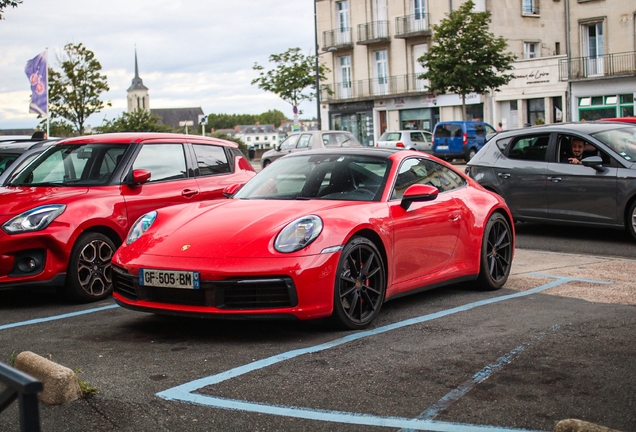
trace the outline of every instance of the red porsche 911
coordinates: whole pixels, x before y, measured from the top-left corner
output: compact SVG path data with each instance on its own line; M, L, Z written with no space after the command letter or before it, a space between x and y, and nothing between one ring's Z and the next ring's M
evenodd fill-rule
M500 289L507 280L512 263L515 241L511 215L504 201L446 163L420 152L383 149L338 149L314 150L286 156L259 173L243 187L227 187L226 192L232 199L173 206L145 213L132 227L126 240L112 258L114 298L119 305L133 310L174 315L233 317L293 317L304 320L328 317L336 326L347 329L360 329L369 325L379 313L383 302L402 295L454 283L467 281L484 290Z

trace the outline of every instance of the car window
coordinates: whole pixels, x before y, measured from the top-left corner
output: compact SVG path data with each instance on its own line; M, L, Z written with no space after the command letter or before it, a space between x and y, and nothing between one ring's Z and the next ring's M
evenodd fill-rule
M423 134L420 132L412 132L410 133L411 141L414 142L425 142L425 140Z
M308 148L312 147L312 142L311 142L313 137L312 134L302 134L299 139L297 143L296 148Z
M433 137L432 133L428 132L423 132L424 135L427 142L428 140L428 142L432 141L432 135Z
M508 157L515 159L541 161L545 161L549 139L549 135L539 135L527 136L519 138L513 143L508 153Z
M616 152L621 157L627 161L632 162L636 161L636 127L629 126L621 129L614 129L593 134L591 135L599 140Z
M573 141L583 142L583 151L578 159L583 159L590 156L596 156L601 157L604 165L611 165L611 157L606 153L595 146L586 140L580 137L567 135L559 135L557 139L557 149L558 161L561 163L572 163L571 159L576 156L573 150L572 145Z
M449 125L447 126L449 131L450 137L456 138L459 137L461 138L463 133L463 129L461 125Z
M224 147L221 146L194 144L193 147L195 153L200 176L204 176L227 173L231 172L226 153Z
M475 124L474 127L475 131L477 136L481 137L485 137L486 135L485 129L484 125L480 124Z
M507 137L500 139L496 140L496 144L498 148L502 151L506 150L505 149L511 141L512 139L512 137Z
M466 182L464 178L450 169L438 163L428 159L410 158L403 161L399 169L394 188L391 195L391 199L401 199L405 190L410 186L414 184L424 184L436 187L440 193L448 191L464 186Z
M301 135L292 135L282 142L281 146L281 150L290 150L296 147L296 143L297 143L300 136Z
M39 155L35 160L16 175L11 181L11 185L20 185L53 184L63 186L70 185L85 186L106 184L110 178L118 162L118 156L124 153L127 147L123 145L93 144L83 145L57 145Z
M0 154L0 174L6 170L13 162L19 155L16 153L9 153L7 154Z
M397 132L387 132L381 137L380 141L387 141L392 142L399 141L401 138L401 133Z
M145 169L151 172L150 182L182 179L187 177L186 165L184 149L182 144L147 144L142 147L133 164L133 169Z
M436 138L446 138L451 137L451 130L447 127L451 125L440 125L438 124L434 132Z
M486 130L486 135L493 133L496 133L496 130L491 126L487 124L484 124L484 126Z
M356 145L355 139L352 135L345 133L337 132L339 133L331 133L323 134L323 141L327 147L340 147L352 145Z

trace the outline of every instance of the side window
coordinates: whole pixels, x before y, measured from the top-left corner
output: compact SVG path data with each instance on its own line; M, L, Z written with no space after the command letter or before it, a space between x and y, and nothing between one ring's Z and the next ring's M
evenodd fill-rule
M485 129L484 125L480 124L475 124L474 128L477 136L481 137L485 137L486 136Z
M313 145L312 144L311 140L312 136L311 134L302 134L300 137L296 146L296 148L309 148Z
M121 161L124 153L126 149L122 147L118 147L116 148L112 148L106 151L100 165L99 172L100 178L109 178L112 174Z
M550 135L533 135L519 138L513 143L508 153L508 157L514 159L540 161L545 161L547 149Z
M133 169L145 169L151 171L151 177L150 182L182 179L187 177L186 164L183 145L179 144L153 144L151 145L144 145L134 161Z
M403 161L398 173L391 199L401 199L404 192L408 187L414 184L426 184L436 187L440 193L448 191L464 186L466 183L465 179L450 169L433 161L426 159L411 158Z
M281 145L281 150L290 150L296 147L296 143L297 143L300 136L301 135L290 135Z
M432 133L428 132L424 132L424 135L425 139L427 142L431 142L433 138L431 137L433 137Z
M200 176L204 176L227 173L231 171L227 156L224 148L220 146L196 144L193 146L196 158Z
M414 142L425 142L425 140L422 133L420 132L414 132L410 134L411 136L411 141Z
M557 142L557 149L558 161L561 163L571 163L578 164L580 160L590 156L598 156L602 158L604 165L611 165L611 160L610 156L599 149L597 147L581 138L575 136L559 135Z
M484 124L484 126L486 130L486 135L493 133L497 132L496 131L494 128L487 124Z

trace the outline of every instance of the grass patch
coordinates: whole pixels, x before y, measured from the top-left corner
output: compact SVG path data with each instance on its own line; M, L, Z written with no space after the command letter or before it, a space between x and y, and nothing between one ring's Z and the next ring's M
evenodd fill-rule
M15 364L18 353L14 351L13 351L9 357L8 364L9 366L14 367L15 367Z
M76 375L78 378L79 385L82 392L83 397L89 397L94 395L99 392L99 388L95 386L93 386L89 384L85 381L78 377L82 373L83 373L80 368L76 368L74 371Z

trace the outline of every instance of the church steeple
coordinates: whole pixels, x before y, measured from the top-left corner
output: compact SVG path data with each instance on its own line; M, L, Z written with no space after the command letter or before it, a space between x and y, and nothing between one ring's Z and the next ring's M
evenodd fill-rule
M148 88L144 85L142 80L139 76L138 60L136 48L135 46L135 75L130 86L127 91L128 95L128 114L138 109L149 111L149 101Z

